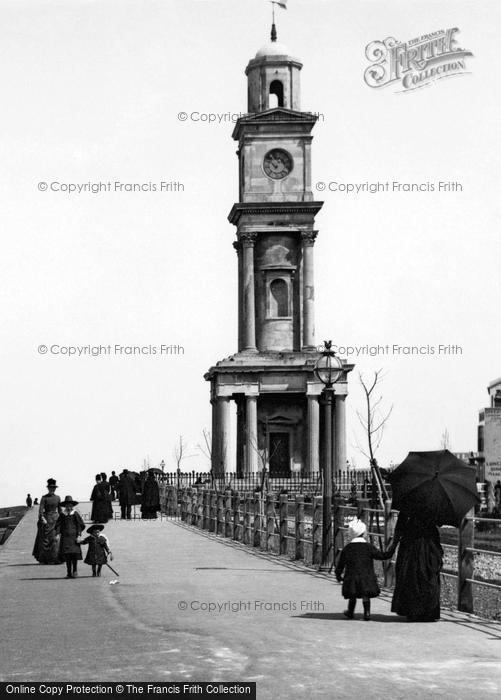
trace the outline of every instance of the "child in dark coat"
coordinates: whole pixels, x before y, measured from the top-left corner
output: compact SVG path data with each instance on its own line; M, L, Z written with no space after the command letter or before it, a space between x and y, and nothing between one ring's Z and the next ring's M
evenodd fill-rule
M362 598L364 611L364 620L370 620L370 599L379 595L380 590L374 570L373 559L382 560L389 559L393 553L383 553L367 542L364 538L366 527L362 521L356 519L349 525L349 533L352 539L343 549L338 563L335 570L335 574L338 582L343 581L342 591L343 598L348 599L348 608L343 614L348 618L353 620L357 598Z
M67 572L66 579L77 578L77 562L82 559L81 549L77 541L80 534L85 528L83 520L80 514L74 509L78 502L73 500L70 496L66 496L65 500L60 504L63 510L58 519L55 526L56 533L60 533L59 557L66 562Z
M94 523L86 530L90 535L83 540L78 544L88 544L88 550L84 562L92 566L92 577L101 576L102 565L106 563L108 555L112 561L113 557L109 545L107 537L101 533L104 528L104 524Z

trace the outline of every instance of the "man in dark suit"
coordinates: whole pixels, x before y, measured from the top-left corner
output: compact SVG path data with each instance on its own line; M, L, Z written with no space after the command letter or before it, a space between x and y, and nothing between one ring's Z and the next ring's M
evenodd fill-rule
M110 476L109 483L111 487L111 499L116 501L118 488L119 478L116 474L115 471L112 471Z
M131 506L137 503L136 496L135 485L133 480L127 469L124 469L120 475L118 486L119 496L119 500L121 511L121 519L131 519Z

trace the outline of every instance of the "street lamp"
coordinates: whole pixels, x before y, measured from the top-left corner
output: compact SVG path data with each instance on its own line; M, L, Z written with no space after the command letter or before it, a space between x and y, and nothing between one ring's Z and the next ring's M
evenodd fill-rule
M331 515L333 488L333 478L335 463L335 449L333 437L334 393L334 385L342 375L343 369L342 363L331 348L333 341L324 341L324 349L321 356L316 363L314 370L315 376L324 386L323 392L324 418L324 451L322 531L322 552L320 570L329 570L329 560L333 544L332 537L332 520Z

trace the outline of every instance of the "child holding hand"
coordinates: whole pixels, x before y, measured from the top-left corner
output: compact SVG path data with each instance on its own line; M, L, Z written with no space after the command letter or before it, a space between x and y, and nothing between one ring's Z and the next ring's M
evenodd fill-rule
M84 563L91 565L93 577L100 577L101 573L102 565L106 563L108 555L112 561L113 556L109 546L108 540L106 536L101 533L105 526L100 523L93 523L87 530L88 536L78 544L88 544L88 548Z
M370 620L370 599L379 595L380 590L374 570L373 561L390 559L393 551L381 552L365 540L366 526L361 520L356 519L349 524L350 541L342 550L339 561L335 569L335 574L338 582L343 582L342 589L343 598L348 599L348 608L343 614L349 619L353 619L357 600L361 598L363 602L364 620Z

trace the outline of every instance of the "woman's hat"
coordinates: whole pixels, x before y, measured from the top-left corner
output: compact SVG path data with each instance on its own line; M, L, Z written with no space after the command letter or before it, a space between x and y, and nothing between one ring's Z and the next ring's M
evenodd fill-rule
M49 478L47 481L47 487L52 487L57 488L56 480L52 478Z
M350 538L361 537L366 533L366 526L364 522L358 519L354 519L354 520L350 522L348 530L349 530L349 534Z
M61 506L68 506L66 505L76 506L79 502L76 501L72 499L73 498L69 495L67 495L64 500L64 501L61 502Z
M98 523L94 523L87 528L87 532L90 533L95 530L100 531L104 529L104 524Z

